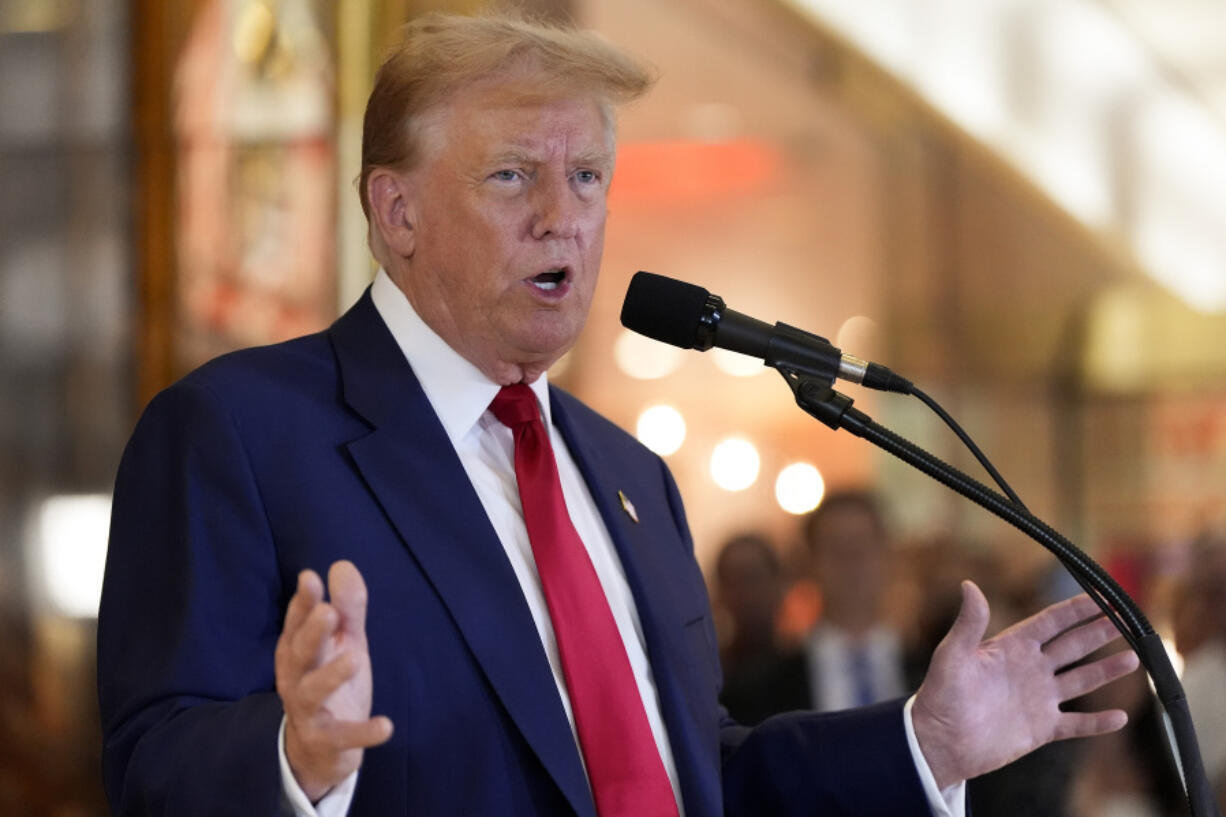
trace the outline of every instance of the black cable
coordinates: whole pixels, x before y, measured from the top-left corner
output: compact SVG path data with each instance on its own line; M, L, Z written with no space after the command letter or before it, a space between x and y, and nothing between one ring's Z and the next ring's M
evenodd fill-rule
M918 398L943 420L963 442L1003 492L1018 507L1026 511L1026 506L970 437L953 418L932 398L920 389L912 385L909 393Z
M989 475L1019 510L1029 511L1020 498L960 424L933 398L909 381L906 381L906 389L900 392L915 396L941 418L966 446ZM1092 584L1062 559L1058 553L1057 558L1086 594L1091 597L1125 639L1131 648L1136 651L1139 645L1138 638L1124 624L1114 609L1102 597Z
M849 409L844 416L845 428L875 444L970 499L1029 535L1049 550L1076 575L1083 575L1096 592L1092 596L1109 617L1114 612L1125 626L1118 627L1125 635L1130 633L1138 640L1154 632L1152 625L1118 583L1078 547L1028 512L1015 506L1005 497L955 468L929 454L855 409Z

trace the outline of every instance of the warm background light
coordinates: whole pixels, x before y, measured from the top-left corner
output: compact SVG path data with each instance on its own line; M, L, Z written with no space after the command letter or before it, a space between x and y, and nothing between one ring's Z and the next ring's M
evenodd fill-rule
M627 375L636 379L645 380L659 379L673 373L684 361L685 350L646 337L624 328L618 336L614 345L614 356L618 368Z
M636 433L638 440L660 456L665 456L675 453L683 444L686 434L686 423L680 412L670 405L655 405L646 409L639 415L636 425Z
M724 373L735 377L748 377L757 375L766 370L763 360L757 358L723 349L712 349L710 353L716 366Z
M824 481L818 469L810 463L800 462L788 465L778 475L775 486L776 499L781 508L789 513L797 515L808 513L816 508L824 497L825 487Z
M710 460L710 474L718 486L728 491L741 491L751 486L756 481L760 467L760 458L757 448L748 440L738 437L733 437L724 440L715 447Z
M878 339L878 325L873 319L863 315L858 315L849 318L840 326L834 340L835 345L845 353L865 358L873 358L877 357Z
M52 496L44 501L37 514L36 552L31 560L40 573L38 583L44 597L57 612L70 617L92 617L97 615L106 555L111 507L111 498L105 495L84 494Z

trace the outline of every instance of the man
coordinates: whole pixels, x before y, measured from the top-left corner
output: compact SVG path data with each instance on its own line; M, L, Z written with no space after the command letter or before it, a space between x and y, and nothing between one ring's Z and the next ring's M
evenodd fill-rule
M779 706L781 692L773 682L778 666L792 659L794 652L780 644L777 628L784 592L783 566L772 545L763 535L751 532L735 535L720 548L715 565L713 597L717 613L716 626L721 645L720 655L723 678L720 702L732 717L742 724L755 725L771 715L790 709L806 708L808 699L803 698L791 706Z
M381 69L367 109L361 191L381 272L359 303L323 334L215 360L158 396L141 419L120 468L99 633L99 667L107 791L117 815L270 814L287 805L300 814L503 815L925 814L944 789L1050 739L1119 728L1119 713L1060 714L1057 703L1134 667L1127 655L1057 675L1053 673L1111 637L1101 621L1070 629L1094 612L1084 600L1055 610L981 647L987 602L968 584L964 612L906 717L901 701L843 718L798 714L749 731L720 716L719 672L708 602L675 486L661 460L541 376L579 335L595 288L614 156L612 105L643 92L648 78L633 62L595 37L494 18L427 17L406 27L406 40Z
M832 711L873 704L907 694L918 687L928 658L906 654L900 634L885 620L885 605L890 575L890 543L886 523L876 497L864 490L844 490L830 493L816 510L804 518L802 534L804 553L822 597L821 618L800 649L779 654L750 675L730 680L726 674L723 702L733 717L755 723L772 714L797 708Z
M876 498L867 491L851 490L832 493L807 519L803 534L822 599L822 619L805 642L804 657L812 709L830 711L879 702L914 691L921 679L927 656L918 658L906 655L900 634L886 621L885 607L890 578L890 540L883 513Z

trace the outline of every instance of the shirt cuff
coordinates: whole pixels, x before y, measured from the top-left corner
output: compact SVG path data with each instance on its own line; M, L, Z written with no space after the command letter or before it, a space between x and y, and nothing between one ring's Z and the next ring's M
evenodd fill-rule
M913 694L904 705L904 721L907 741L928 802L934 817L966 817L966 782L962 781L940 790L934 776L922 752L915 734L912 713L915 698Z
M348 811L355 791L358 771L354 771L343 781L331 789L317 804L312 804L299 785L290 768L285 751L285 733L286 723L284 715L278 734L278 752L283 795L282 800L283 812L298 817L345 817Z

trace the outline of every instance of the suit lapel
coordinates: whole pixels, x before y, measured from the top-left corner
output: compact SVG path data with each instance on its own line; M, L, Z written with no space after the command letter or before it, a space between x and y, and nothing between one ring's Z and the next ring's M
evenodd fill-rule
M516 725L578 814L595 817L590 794L567 718L555 693L555 684L528 607L504 551L451 444L411 370L367 293L330 330L341 371L344 400L374 428L369 434L347 444L354 462L408 549L450 611L471 652Z
M684 600L694 598L678 591L678 561L662 551L676 545L667 538L676 536L676 530L661 531L651 518L637 519L638 510L625 507L623 495L656 476L624 468L597 449L595 438L599 432L587 426L580 414L571 412L552 388L553 423L559 428L583 476L617 550L632 593L643 630L649 660L678 771L688 817L720 813L718 767L703 751L713 736L703 734L702 725L713 721L711 711L704 711L700 698L690 693L704 683L688 659L690 652L682 625L696 613L706 613L705 601L698 610L683 609ZM624 497L633 503L633 492Z

